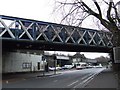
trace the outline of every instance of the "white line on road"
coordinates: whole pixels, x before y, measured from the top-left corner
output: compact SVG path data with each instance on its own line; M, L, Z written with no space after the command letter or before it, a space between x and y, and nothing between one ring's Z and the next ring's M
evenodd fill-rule
M92 79L95 74L92 75L86 79L82 81L82 82L72 88L76 88L81 85L82 85L82 88L86 82L91 79Z
M95 76L97 75L104 70L103 68L101 71L100 69L100 71L93 74L89 74L89 75L88 79L86 76L86 80L84 76L82 79L84 79L82 82L72 88L76 88L81 85L83 86L80 88L84 88L86 84L87 85L94 77Z
M78 80L68 85L69 86L71 86L76 83L79 82Z
M52 82L57 82L59 80L55 80Z
M83 81L83 83L85 83L91 79L96 75L94 73L93 75Z
M92 75L92 74L92 73L85 76L82 78L80 79L83 80Z

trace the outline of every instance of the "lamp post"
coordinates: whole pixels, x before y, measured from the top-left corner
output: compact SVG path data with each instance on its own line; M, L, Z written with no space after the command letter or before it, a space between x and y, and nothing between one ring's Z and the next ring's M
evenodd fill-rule
M45 76L45 56L43 54L42 58L43 64L43 70L44 68L43 72L43 76Z
M57 60L55 53L53 56L54 61L54 65L55 69L54 70L54 74L56 74L56 58Z

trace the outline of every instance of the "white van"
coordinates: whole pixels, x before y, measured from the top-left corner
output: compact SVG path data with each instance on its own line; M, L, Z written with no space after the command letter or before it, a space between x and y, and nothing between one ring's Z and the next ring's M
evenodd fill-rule
M81 69L85 69L87 65L87 63L81 62L76 64L76 68L77 70Z
M61 68L66 69L72 69L73 67L73 65L65 65Z

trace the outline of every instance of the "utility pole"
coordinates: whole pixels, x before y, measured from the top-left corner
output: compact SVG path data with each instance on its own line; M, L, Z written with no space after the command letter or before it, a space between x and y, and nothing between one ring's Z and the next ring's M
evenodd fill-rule
M53 56L54 61L54 65L55 69L54 70L54 74L56 74L56 64L57 60L55 59L57 59L55 53Z

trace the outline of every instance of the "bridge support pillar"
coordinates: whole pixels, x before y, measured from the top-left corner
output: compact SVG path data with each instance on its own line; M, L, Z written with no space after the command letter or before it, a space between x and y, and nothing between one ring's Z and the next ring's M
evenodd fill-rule
M113 70L117 73L118 81L118 87L120 90L120 47L114 47L113 49L113 53L114 57L113 55L114 59L113 66Z
M0 90L2 90L2 40L0 40Z
M120 47L114 47L113 50L114 58L114 62L118 64L120 64Z
M114 59L113 57L114 60L113 65L114 70L118 72L120 72L120 47L114 47L113 49L113 53L114 57L113 55Z

